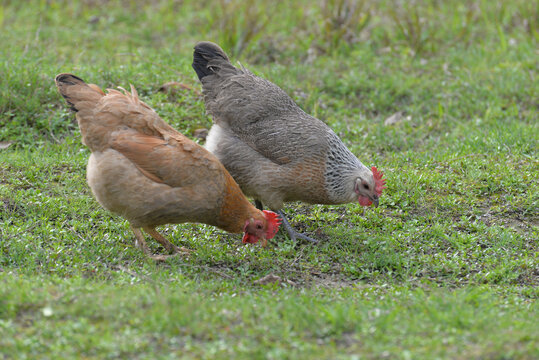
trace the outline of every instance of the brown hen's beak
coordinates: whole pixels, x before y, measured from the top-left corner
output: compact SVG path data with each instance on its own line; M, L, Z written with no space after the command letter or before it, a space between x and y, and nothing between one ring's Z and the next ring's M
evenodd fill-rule
M376 197L370 200L372 201L372 202L375 207L378 207L379 205L379 199L380 198Z

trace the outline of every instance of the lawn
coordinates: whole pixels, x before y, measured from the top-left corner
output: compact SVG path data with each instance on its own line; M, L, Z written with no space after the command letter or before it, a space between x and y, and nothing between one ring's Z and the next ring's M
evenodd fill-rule
M260 0L182 1L52 1L0 1L0 359L535 359L539 358L539 100L538 3L531 1L388 1L337 0L264 2ZM191 63L193 45L202 39L217 42L238 62L282 87L307 112L326 122L366 166L376 165L385 175L388 185L377 208L363 208L358 203L336 206L289 204L284 208L295 228L321 240L320 245L296 244L280 231L267 248L241 245L241 237L202 224L163 225L160 229L174 244L192 249L194 253L157 264L134 247L134 237L127 222L99 207L85 181L85 166L90 153L81 142L77 123L53 84L59 72L71 72L104 88L136 86L142 99L175 128L195 140L195 130L211 126ZM148 241L154 253L164 252L155 241ZM161 87L171 80L183 87Z

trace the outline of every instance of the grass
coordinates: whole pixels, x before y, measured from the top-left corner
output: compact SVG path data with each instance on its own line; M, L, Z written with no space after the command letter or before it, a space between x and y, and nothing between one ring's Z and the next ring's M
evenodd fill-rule
M375 1L361 8L352 1L276 3L269 12L262 1L250 0L249 18L232 16L244 6L241 2L89 1L0 2L0 17L0 195L0 359L48 358L337 359L397 358L402 359L534 359L539 357L539 242L537 55L537 4L523 0L510 2L420 1L413 2ZM84 180L88 151L81 143L75 120L52 84L55 74L69 71L103 87L136 85L142 98L175 127L192 138L195 129L210 127L195 74L190 67L193 44L202 39L218 41L252 71L272 80L286 90L305 110L328 123L365 165L375 165L387 175L388 187L377 209L362 209L357 203L343 206L312 206L298 203L288 204L285 210L297 228L324 241L319 246L295 245L281 232L268 249L241 245L238 237L203 224L167 225L161 229L173 243L194 249L194 255L156 265L135 249L128 223L98 206ZM158 91L167 81L177 81L193 88L170 93ZM280 277L282 282L260 285L257 281L270 273ZM359 9L354 15L331 10L330 5ZM386 126L384 120L400 111L403 120ZM164 251L151 241L152 251Z

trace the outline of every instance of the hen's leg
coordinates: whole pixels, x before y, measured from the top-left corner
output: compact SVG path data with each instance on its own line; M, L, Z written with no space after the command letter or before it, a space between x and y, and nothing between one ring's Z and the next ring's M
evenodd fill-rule
M192 250L182 247L178 247L173 244L169 241L166 238L153 228L149 227L144 227L143 229L151 236L156 240L170 253L174 254L182 252L183 253L190 253L193 251Z
M138 248L143 251L145 255L152 259L156 261L164 261L168 258L175 255L153 255L150 251L149 247L147 245L146 241L145 241L143 233L140 228L131 227L133 232L134 233L136 238L135 245ZM174 246L173 244L170 245ZM155 230L154 231L157 233Z
M294 230L287 220L282 210L279 210L275 212L280 215L280 216L282 220L282 224L288 233L290 237L293 241L300 239L308 241L312 243L318 243L318 240L317 240L306 235L298 232Z
M144 236L140 228L136 228L132 226L131 227L131 228L136 238L135 242L135 246L144 252L144 254L151 256L150 250L149 249L144 238Z
M308 241L312 243L318 243L318 240L317 240L306 235L298 232L294 230L287 220L282 210L279 210L275 213L279 214L282 220L282 224L286 230L289 236L293 241L297 241L298 238L304 240ZM255 199L255 205L258 210L262 211L263 209L263 205L261 201L257 199Z
M171 255L153 255L147 245L143 235L142 231L138 228L131 227L135 235L136 239L135 245L144 252L145 255L152 259L156 261L164 261Z

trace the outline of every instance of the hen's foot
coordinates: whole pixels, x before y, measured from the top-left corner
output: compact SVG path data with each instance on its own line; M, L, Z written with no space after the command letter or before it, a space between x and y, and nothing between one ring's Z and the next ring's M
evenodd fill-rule
M287 220L282 210L278 210L280 211L276 211L279 215L283 221L282 220L282 224L286 230L290 238L296 243L298 238L299 239L307 241L313 243L318 243L319 241L304 234L298 232L294 230ZM256 208L262 211L263 209L263 205L261 201L257 200L255 200L255 204Z
M179 253L175 253L175 254L166 255L152 254L147 254L148 257L153 260L157 262L164 262L169 259L175 257L176 257L180 254Z
M144 238L144 236L142 232L139 228L131 227L132 230L135 236L135 246L141 250L147 255L151 256L151 253Z
M144 230L151 236L156 240L171 254L176 254L180 253L189 254L193 252L193 250L188 249L184 247L178 247L169 241L162 235L157 231L156 232L155 228L145 227Z
M165 261L170 258L177 256L181 254L190 254L194 251L183 247L178 247L171 243L159 233L154 229L148 228L144 228L152 237L161 243L170 254L166 255L152 254L144 238L142 231L138 228L132 227L132 230L135 235L136 239L135 243L136 247L143 251L145 255L157 262L161 262Z
M319 242L319 241L304 234L295 231L289 223L284 214L282 210L280 210L276 212L281 217L283 226L286 231L291 239L296 242L298 238L299 239L304 240L315 244Z
M188 255L194 253L194 250L183 247L178 247L174 245L173 254L184 254Z

